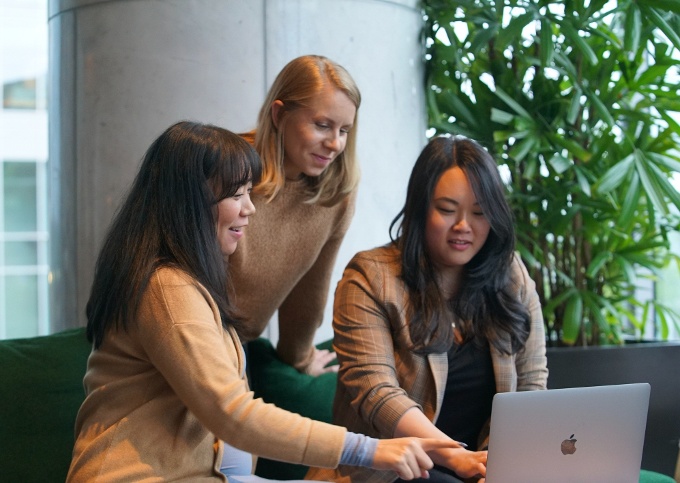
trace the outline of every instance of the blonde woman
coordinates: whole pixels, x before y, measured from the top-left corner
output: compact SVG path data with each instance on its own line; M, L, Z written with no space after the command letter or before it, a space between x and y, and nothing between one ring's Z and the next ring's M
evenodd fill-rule
M290 61L277 76L260 111L256 129L243 136L253 144L263 161L262 181L254 188L253 198L258 214L249 227L252 235L243 241L240 249L230 260L230 269L235 288L236 304L246 321L244 337L248 341L260 336L273 316L278 314L279 336L277 351L281 359L301 372L316 375L337 369L325 366L335 358L334 354L316 350L313 345L314 334L322 322L332 272L339 248L352 219L359 176L358 164L355 153L358 110L361 102L360 92L351 76L343 67L322 56L306 55Z

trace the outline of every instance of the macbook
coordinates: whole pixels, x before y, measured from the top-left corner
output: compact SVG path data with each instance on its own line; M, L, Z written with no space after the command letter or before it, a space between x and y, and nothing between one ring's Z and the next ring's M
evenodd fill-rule
M493 399L486 483L638 483L651 385L645 383L504 393L497 393Z

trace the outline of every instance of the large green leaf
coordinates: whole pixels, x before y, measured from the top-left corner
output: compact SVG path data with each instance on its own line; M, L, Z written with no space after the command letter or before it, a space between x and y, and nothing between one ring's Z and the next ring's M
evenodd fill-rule
M548 18L542 18L540 24L540 50L541 66L550 66L552 63L555 49L553 40L552 23Z
M638 176L632 178L631 182L625 194L624 200L619 217L618 222L621 227L625 227L626 231L635 221L635 213L638 207L641 195L640 180Z
M620 161L615 165L609 168L603 176L598 184L597 191L600 193L607 193L617 188L629 174L634 166L634 156L631 154Z
M582 322L583 314L583 300L579 294L576 294L569 299L566 304L562 328L562 339L565 344L572 345L575 343L578 337Z
M560 24L562 32L570 43L576 47L583 55L592 66L596 65L598 61L598 57L578 30L571 24L569 19L566 19Z
M528 120L532 119L531 115L517 102L510 96L501 88L498 85L496 88L496 95L521 117L522 117Z
M591 197L591 186L583 170L579 166L575 166L575 171L578 184L581 189L586 196Z
M491 108L491 120L497 123L507 125L511 125L515 119L515 115L502 110L495 108Z
M590 160L593 154L577 142L572 139L552 133L546 133L546 138L552 143L556 145L556 147L565 149L576 158L586 162Z
M586 275L591 278L595 277L606 264L611 261L613 255L609 252L600 252L591 262L587 269Z
M631 2L628 7L626 18L624 34L624 50L628 52L637 52L640 42L641 29L642 27L641 14L636 2Z
M665 215L668 213L668 208L665 203L663 189L660 185L660 181L649 162L642 152L636 149L634 156L636 172L642 184L645 189L645 193L647 197L653 205L655 210Z
M644 4L650 7L655 8L662 11L669 11L680 15L680 0L644 0Z
M668 38L672 42L676 49L680 49L680 37L677 32L673 29L659 12L660 11L640 1L639 5L641 12L653 22Z
M565 172L573 166L572 161L565 157L561 155L556 153L550 158L549 163L557 174L561 174Z

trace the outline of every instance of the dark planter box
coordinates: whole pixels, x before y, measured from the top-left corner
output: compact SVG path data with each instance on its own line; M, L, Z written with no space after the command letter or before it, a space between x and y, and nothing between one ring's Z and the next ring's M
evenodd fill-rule
M566 348L548 348L547 352L549 373L548 388L553 389L571 387L619 384L646 382L652 386L642 462L641 468L673 476L678 457L680 434L680 343L668 342L649 342L614 346Z

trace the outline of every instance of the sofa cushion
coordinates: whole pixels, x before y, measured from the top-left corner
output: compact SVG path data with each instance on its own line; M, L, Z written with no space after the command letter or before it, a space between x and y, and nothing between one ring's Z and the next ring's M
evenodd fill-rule
M46 336L0 341L0 407L2 411L0 426L0 467L3 481L40 482L64 482L69 467L74 441L74 423L79 408L84 398L83 378L86 370L86 362L91 348L86 339L84 327Z
M332 419L332 408L336 387L337 373L328 373L315 377L300 373L291 366L286 364L279 359L270 341L261 338L246 344L249 383L256 396L279 407L313 419L330 423ZM306 466L285 463L259 458L255 472L258 476L275 479L302 479L308 470ZM331 349L331 340L318 345L318 349Z

